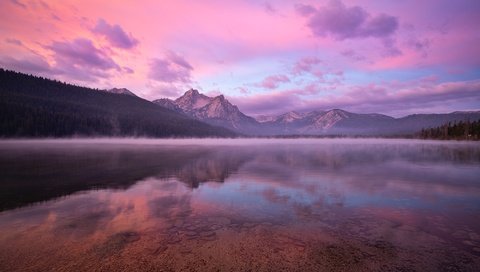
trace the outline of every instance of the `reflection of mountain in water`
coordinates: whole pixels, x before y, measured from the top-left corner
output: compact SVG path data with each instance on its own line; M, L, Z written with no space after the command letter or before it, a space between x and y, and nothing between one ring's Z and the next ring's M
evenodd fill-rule
M125 189L139 181L149 177L165 178L174 177L192 188L197 188L200 183L209 181L223 182L231 172L239 168L247 159L244 154L230 156L218 148L166 147L162 148L128 147L102 147L91 145L87 145L83 147L38 147L32 150L31 147L13 148L0 151L0 211L23 206L30 203L47 200L85 190L105 188Z
M379 179L405 178L412 180L422 179L408 167L402 170L402 162L418 164L478 164L480 160L480 150L469 145L447 144L438 144L408 141L379 143L343 140L344 141L319 141L306 144L299 142L259 145L217 146L188 146L108 145L88 144L82 145L62 144L18 145L0 146L0 210L5 210L74 193L80 191L101 188L114 188L123 189L149 177L164 178L175 178L191 188L197 188L203 182L223 182L233 173L237 172L245 179L261 177L272 182L286 181L293 186L298 186L299 175L304 174L347 176L363 175L379 177L378 182L384 182ZM438 177L449 181L449 173L445 173ZM455 179L453 172L451 179Z
M205 156L198 157L181 166L181 167L175 174L178 180L186 184L192 188L198 188L199 184L201 183L210 181L223 183L229 175L237 171L242 165L253 157L250 152L241 151L235 148L228 148L227 150L217 149L215 151L206 153Z

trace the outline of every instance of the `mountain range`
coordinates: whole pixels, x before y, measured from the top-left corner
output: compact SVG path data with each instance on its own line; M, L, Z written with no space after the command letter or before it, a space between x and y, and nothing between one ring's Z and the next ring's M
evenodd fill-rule
M257 129L262 125L252 117L246 115L239 110L238 107L232 104L222 95L214 97L209 97L196 91L198 90L191 89L175 100L166 99L166 98L152 101L153 103L178 112L212 125L221 126L243 134L256 134L252 133Z
M0 69L0 137L64 137L107 136L166 137L233 137L238 134L225 128L207 124L172 110L166 109L139 97L126 89L99 90L81 87L52 80L6 70Z
M223 95L211 97L201 93L197 90L191 89L175 100L164 98L151 101L140 98L133 92L125 88L116 88L104 90L86 88L48 79L6 70L0 68L0 137L41 137L106 136L177 137L227 137L248 136L317 135L366 136L410 136L425 128L433 128L452 122L480 120L480 111L456 112L445 114L415 114L397 118L375 113L367 114L354 113L339 109L321 110L306 112L292 111L278 115L252 117L245 114Z
M186 115L192 118L214 125L221 126L240 133L248 135L351 135L378 136L409 135L419 132L421 129L435 127L451 122L480 120L480 111L460 112L454 112L446 114L414 114L398 118L376 113L364 114L354 113L339 109L325 110L320 110L302 113L303 112L292 111L278 115L263 115L253 118L241 112L238 107L229 102L223 95L212 97L207 96L197 90L191 89L175 100L164 98L152 101L155 104Z

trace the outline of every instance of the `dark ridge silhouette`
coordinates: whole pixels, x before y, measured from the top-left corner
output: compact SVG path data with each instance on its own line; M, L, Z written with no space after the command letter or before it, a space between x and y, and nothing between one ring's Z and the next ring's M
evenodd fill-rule
M229 129L212 126L171 110L160 107L148 101L135 96L114 94L96 89L87 88L39 77L2 69L0 67L0 137L60 137L83 136L126 136L149 137L232 137L237 135Z

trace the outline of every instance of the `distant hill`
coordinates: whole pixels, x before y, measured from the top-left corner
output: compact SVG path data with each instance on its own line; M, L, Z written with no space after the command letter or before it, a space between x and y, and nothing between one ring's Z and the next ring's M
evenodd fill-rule
M116 89L108 91L85 88L52 80L11 71L0 69L0 137L58 137L81 136L131 136L154 137L224 137L236 136L234 132L224 128L212 126L171 110L160 107L147 100L142 99L125 89Z

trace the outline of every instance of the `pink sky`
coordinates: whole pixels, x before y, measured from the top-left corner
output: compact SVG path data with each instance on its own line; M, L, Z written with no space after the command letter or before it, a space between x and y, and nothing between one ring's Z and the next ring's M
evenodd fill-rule
M340 108L356 112L377 112L398 116L416 112L440 112L480 109L480 15L480 0L373 1L357 0L346 1L256 1L252 0L224 1L219 0L131 1L89 1L6 0L0 2L0 67L97 88L126 87L145 99L151 100L163 97L176 98L191 87L208 94L222 93L247 114L274 114L294 110L302 111Z

